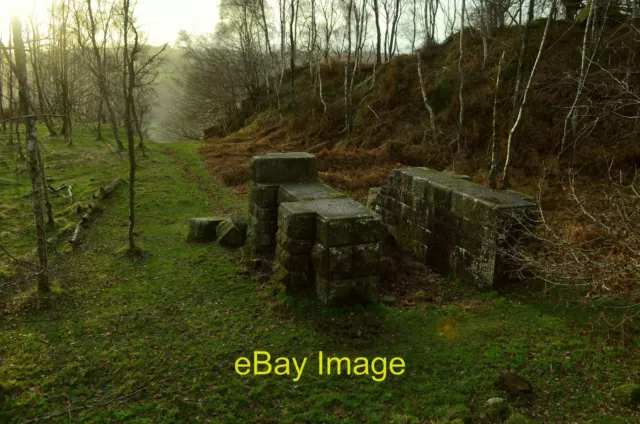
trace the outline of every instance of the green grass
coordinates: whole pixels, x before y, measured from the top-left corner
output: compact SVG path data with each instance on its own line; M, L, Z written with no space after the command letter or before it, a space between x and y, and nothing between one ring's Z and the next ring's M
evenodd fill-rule
M78 252L63 253L64 240L57 242L59 253L51 253L56 271L52 301L39 303L31 288L21 294L5 293L0 321L0 421L20 422L62 411L52 422L326 422L413 423L446 419L456 409L469 410L475 422L481 422L482 404L491 397L507 397L495 384L499 372L513 369L532 382L535 393L523 399L508 399L514 409L545 422L615 422L640 422L640 411L615 404L610 393L616 386L639 380L640 366L637 343L624 346L612 334L589 332L584 311L512 294L479 293L457 283L461 298L453 303L325 309L310 301L271 297L268 288L242 272L241 252L225 250L217 245L185 243L189 217L242 212L247 202L223 188L202 167L194 143L150 144L149 157L140 159L136 235L144 254L134 259L115 252L127 242L127 188L122 186L92 223ZM118 177L127 178L127 167L102 142L95 142L88 133L78 133L75 147L67 148L62 140L44 140L48 176L57 184L72 183L77 202L85 202L98 187ZM14 156L2 138L0 171L3 243L14 255L29 259L33 243L28 180L21 163L16 180ZM366 376L319 376L316 369L318 350L326 355L404 358L407 372L378 383ZM235 360L256 350L269 351L273 357L310 357L304 374L298 383L286 376L240 376L234 372ZM78 222L67 199L53 197L55 210L69 223ZM18 269L3 257L5 281Z

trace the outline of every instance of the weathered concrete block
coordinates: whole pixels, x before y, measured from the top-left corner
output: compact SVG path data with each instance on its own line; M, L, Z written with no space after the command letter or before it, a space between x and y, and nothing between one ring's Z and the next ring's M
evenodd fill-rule
M297 182L316 182L318 179L318 164L317 159L313 154L296 152L294 153L278 153L268 154L264 156L255 156L251 159L250 172L251 180L256 183L264 183L275 184Z
M353 246L352 275L355 277L365 277L378 275L380 266L380 243L371 243L369 244L362 244Z
M340 192L323 183L308 183L304 184L292 183L286 183L280 185L278 192L278 203L289 202L298 202L322 199L341 198L346 198L347 196Z
M486 226L490 226L494 228L500 225L500 222L505 220L505 216L518 210L528 210L535 209L535 204L526 198L513 192L508 193L489 189L468 182L466 186L452 192L450 209L453 214L481 224Z
M204 217L200 218L193 218L189 220L190 230L187 239L193 241L215 241L217 237L216 231L220 222L224 220L224 217Z
M258 184L251 181L249 195L249 204L254 205L260 208L277 209L277 195L279 187L278 185L270 184Z
M309 254L293 254L286 251L282 247L278 246L276 250L276 257L275 259L276 263L286 269L292 271L301 271L299 272L309 271L311 268L311 260Z
M280 230L277 234L277 245L286 251L293 254L309 254L314 245L315 241L313 238L309 239L293 239L287 236L284 232Z
M353 258L353 246L326 247L319 243L317 243L312 250L311 255L314 270L317 276L330 280L348 278L352 276Z
M278 215L278 208L263 208L258 206L254 204L250 209L250 214L256 218L259 222L266 221L277 221Z
M315 236L316 222L316 215L314 211L309 208L303 202L287 202L280 204L278 211L278 227L284 234L293 239L313 239Z
M237 216L233 216L224 219L217 227L217 236L219 244L226 247L241 247L245 242L247 230L247 222L243 217Z
M352 228L353 234L353 240L354 244L361 244L376 243L381 241L385 234L386 230L382 221L382 218L378 215L371 215L373 216L357 218L353 222Z
M275 251L276 241L277 223L275 220L265 221L259 221L255 216L251 215L249 217L247 235L247 241L250 255L271 252Z
M366 227L368 225L374 226L377 225L374 221L367 220L378 217L378 215L352 199L325 199L319 200L304 202L305 207L316 212L317 216L316 225L316 239L326 246L329 247L357 244L361 237L355 234L358 228L355 221L364 220L362 226Z

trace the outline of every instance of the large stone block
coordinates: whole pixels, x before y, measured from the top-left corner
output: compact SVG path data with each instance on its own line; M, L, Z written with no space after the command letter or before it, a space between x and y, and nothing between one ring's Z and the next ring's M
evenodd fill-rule
M316 239L324 245L328 247L357 244L371 236L364 233L367 229L374 230L374 237L379 237L375 234L379 231L379 216L359 203L351 199L326 199L304 202L305 207L316 212L317 216L316 225Z
M189 220L190 229L187 239L193 241L215 241L217 237L217 233L216 233L218 225L224 220L224 217L203 217L201 218L193 218Z
M281 266L276 262L273 267L272 274L273 280L285 286L287 292L296 293L307 290L313 287L313 280L312 275L308 272L302 272L289 270Z
M258 184L251 181L249 193L249 204L262 208L275 209L277 208L277 195L279 186L274 184Z
M299 202L312 200L336 198L346 198L347 196L343 194L323 183L307 183L303 184L293 183L286 183L280 185L278 192L278 203L289 202Z
M311 270L311 257L307 254L293 254L286 251L282 247L278 246L276 252L275 262L284 268L291 271L298 271L303 272Z
M452 192L450 209L453 214L481 224L495 228L499 226L509 214L518 211L525 211L535 209L535 203L531 202L528 198L513 192L505 192L493 190L470 183L467 186Z
M316 227L316 215L314 211L309 208L303 202L286 202L281 204L278 209L278 227L284 234L293 239L314 239Z
M352 227L354 244L359 244L376 243L382 240L385 234L386 230L380 216L377 214L366 217L360 217L354 220Z
M371 243L369 244L362 244L353 246L353 254L352 275L355 277L363 277L379 275L380 261L380 243Z
M315 241L314 239L293 239L289 237L282 231L278 231L276 238L277 238L277 246L288 252L294 254L309 254L314 245Z
M277 221L278 216L278 212L277 208L264 208L257 206L255 203L250 209L250 214L255 217L259 221Z
M275 250L276 241L277 223L275 220L269 221L259 221L255 216L250 215L248 220L247 239L247 243L250 248L250 254L257 254L271 252Z
M278 184L282 183L303 182L316 182L318 179L318 163L317 159L314 155L307 153L296 152L294 153L274 153L263 156L255 156L251 159L250 172L251 180L256 183Z
M353 254L354 250L353 246L326 247L319 243L317 243L312 250L311 256L314 270L317 276L331 280L348 278L352 276L353 264Z

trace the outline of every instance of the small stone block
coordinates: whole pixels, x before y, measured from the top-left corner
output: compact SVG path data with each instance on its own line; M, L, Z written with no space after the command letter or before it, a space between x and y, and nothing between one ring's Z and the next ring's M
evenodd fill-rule
M217 227L224 219L224 217L204 217L200 218L193 218L189 220L190 230L188 236L188 240L199 241L215 241L217 237Z
M247 230L247 224L244 218L235 216L233 217L226 218L217 226L217 236L219 244L226 247L241 247L245 242Z

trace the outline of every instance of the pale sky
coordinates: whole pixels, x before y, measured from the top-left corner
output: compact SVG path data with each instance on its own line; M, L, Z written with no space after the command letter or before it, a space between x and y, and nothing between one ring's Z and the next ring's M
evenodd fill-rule
M153 45L160 45L166 43L174 44L180 29L194 34L212 32L218 19L218 8L219 0L137 0L135 15L141 28L148 37L148 42ZM43 19L46 15L48 6L51 4L51 0L0 0L0 33L5 39L8 32L11 15L16 14L25 18L34 10L37 21Z

